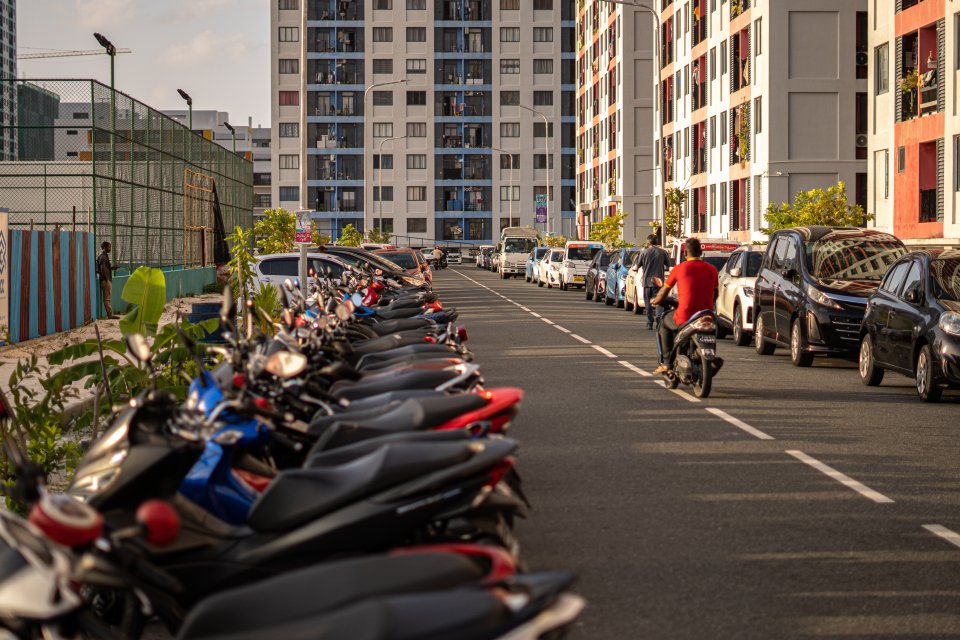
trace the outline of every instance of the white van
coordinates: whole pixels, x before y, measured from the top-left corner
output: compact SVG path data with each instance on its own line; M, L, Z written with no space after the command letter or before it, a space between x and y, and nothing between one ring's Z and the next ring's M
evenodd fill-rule
M604 249L604 243L595 241L568 241L565 246L563 267L560 273L560 290L567 290L570 286L585 287L585 277L591 262L596 254Z

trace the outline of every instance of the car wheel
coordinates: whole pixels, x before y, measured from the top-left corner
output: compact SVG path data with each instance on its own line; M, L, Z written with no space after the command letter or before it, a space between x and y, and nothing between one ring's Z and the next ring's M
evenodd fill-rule
M918 355L915 370L917 392L921 401L931 403L939 402L942 395L942 388L934 383L932 354L929 345L924 344Z
M813 354L806 350L806 343L802 335L802 328L799 317L793 321L791 328L790 347L791 362L794 366L801 367L808 367L812 365L813 361Z
M624 305L624 309L628 312L632 311L634 305L627 300L625 298Z
M749 341L749 337L743 328L743 316L742 309L738 303L734 309L733 327L732 328L734 342L738 346L746 346Z
M872 340L869 333L862 338L859 354L859 371L862 383L867 386L877 386L882 382L884 375L884 370L876 366L873 356Z
M762 316L758 310L756 314L757 318L755 323L754 342L755 350L758 355L773 355L776 346L767 341L763 334L764 332L764 322Z
M538 287L542 287L541 288L544 286L544 282L542 280L538 280L537 283Z
M584 287L585 295L585 299L590 302L593 298L593 293L590 292L586 285Z
M615 301L607 296L604 296L604 301L607 306L613 306L614 302Z

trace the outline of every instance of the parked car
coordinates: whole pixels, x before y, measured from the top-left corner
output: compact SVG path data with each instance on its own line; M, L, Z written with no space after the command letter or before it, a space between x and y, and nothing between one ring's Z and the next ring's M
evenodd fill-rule
M425 278L421 275L414 276L408 275L400 266L384 257L357 247L347 247L332 245L326 245L316 249L316 252L332 256L349 266L373 273L378 269L391 273L403 274L403 279L410 284L421 287L425 282Z
M758 355L770 355L777 346L789 347L792 364L796 366L811 366L815 354L852 356L856 354L860 341L860 330L869 296L873 294L889 267L907 252L903 243L893 235L861 228L836 228L813 226L779 230L772 236L759 271L755 287L755 321L754 344Z
M938 402L945 386L955 388L960 386L960 250L920 250L906 255L890 269L876 293L870 297L862 328L859 355L859 370L863 384L876 387L882 382L886 369L914 378L918 396L924 402Z
M616 249L608 267L605 280L606 285L605 302L608 306L615 304L618 308L625 306L625 290L627 274L634 260L641 249L635 248Z
M568 241L563 249L564 259L560 271L560 282L559 286L561 290L566 290L571 286L585 287L585 276L590 264L596 253L603 250L605 245L601 242L589 241Z
M456 248L449 248L445 250L447 262L449 264L462 264L462 254L460 249Z
M743 245L731 254L725 265L719 270L719 294L716 304L718 323L723 329L731 331L734 342L739 346L745 346L751 343L753 324L754 296L754 287L766 249L768 245Z
M593 300L600 303L605 297L605 281L607 269L613 256L616 251L610 250L604 250L596 253L589 267L585 276L585 283L584 287L587 300Z
M701 238L702 258L714 265L719 271L726 262L729 257L741 244L727 239ZM684 245L687 238L677 238L666 248L670 254L669 266L671 268L680 264L686 260Z
M545 285L549 288L561 285L561 271L564 261L564 249L556 248L545 254L544 258L539 263L540 270L539 275L538 286L542 287Z
M525 272L525 278L526 282L535 282L537 277L538 271L537 267L538 263L550 249L549 247L537 247L530 252L526 261Z
M409 275L413 276L418 275L422 275L428 282L432 282L432 273L428 264L425 260L421 261L417 251L409 248L396 248L392 249L381 249L373 251L374 254L381 256L400 266Z
M299 253L286 253L282 254L272 254L260 257L254 267L254 278L264 284L272 284L282 289L284 281L288 278L295 280L299 278ZM342 261L332 256L310 252L308 256L308 277L312 279L318 274L325 278L329 268L329 277L338 280L349 266Z
M493 245L482 245L476 255L476 266L481 269L488 268L490 256L494 248Z
M490 255L489 262L488 270L492 272L496 272L498 271L501 255L497 247L494 248Z

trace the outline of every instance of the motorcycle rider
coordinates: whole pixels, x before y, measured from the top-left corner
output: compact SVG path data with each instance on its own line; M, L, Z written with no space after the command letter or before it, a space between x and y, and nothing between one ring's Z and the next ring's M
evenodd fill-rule
M652 305L660 305L674 286L678 286L678 304L676 309L663 315L659 324L658 337L660 348L660 363L654 373L661 374L671 370L673 363L673 356L672 352L675 335L679 328L698 312L706 310L713 310L719 293L718 272L714 266L702 260L702 246L697 238L688 238L684 244L686 260L672 270L667 280L653 301Z

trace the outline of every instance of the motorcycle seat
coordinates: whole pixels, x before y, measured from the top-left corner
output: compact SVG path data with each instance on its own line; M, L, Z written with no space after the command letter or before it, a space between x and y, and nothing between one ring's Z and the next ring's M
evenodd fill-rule
M304 468L341 464L367 454L384 445L395 442L453 442L470 440L472 436L466 430L449 430L445 431L417 431L393 433L378 435L329 450L323 447L321 442L317 443L306 456L306 460L303 465Z
M398 399L383 403L379 406L372 406L355 409L351 406L332 415L320 412L311 419L308 428L308 433L317 435L334 423L342 421L359 422L370 419L393 410L402 404L403 400Z
M331 387L330 393L337 398L349 400L366 397L400 389L433 389L459 375L456 371L441 369L439 370L414 370L403 373L378 376L372 379L355 382L347 381L339 381Z
M393 360L397 358L421 354L454 355L454 351L446 344L429 343L423 342L424 343L410 345L387 351L364 355L357 363L357 367L362 367L375 363L389 360Z
M414 318L396 319L368 325L369 328L380 336L398 332L420 330L427 331L431 331L435 329L435 324L429 320Z
M376 311L376 318L383 320L405 319L414 318L414 317L423 315L423 309L419 307L409 307L411 308L391 309L382 309L378 308Z
M316 468L287 470L277 476L252 506L247 524L256 531L265 532L287 531L303 525L354 501L416 478L468 460L472 455L469 443L402 442L385 445L366 455L340 465Z
M407 365L415 366L420 365L445 364L449 365L463 362L462 358L454 354L434 353L425 353L399 357L388 360L373 362L359 368L363 373L372 375L378 373L400 366Z
M409 431L420 431L435 428L459 416L476 410L486 405L487 401L477 394L459 394L448 396L441 396L432 398L410 399L385 411L370 416L365 419L345 416L332 422L326 421L321 425L310 424L309 433L317 436L335 422L351 422L371 430L378 430L386 432Z
M234 589L205 599L192 610L180 630L179 638L231 638L243 633L255 633L271 623L294 621L351 605L358 601L390 595L431 591L442 591L478 582L484 576L479 566L464 556L452 553L426 553L420 554L393 556L382 555L323 564ZM259 637L284 637L267 634Z

